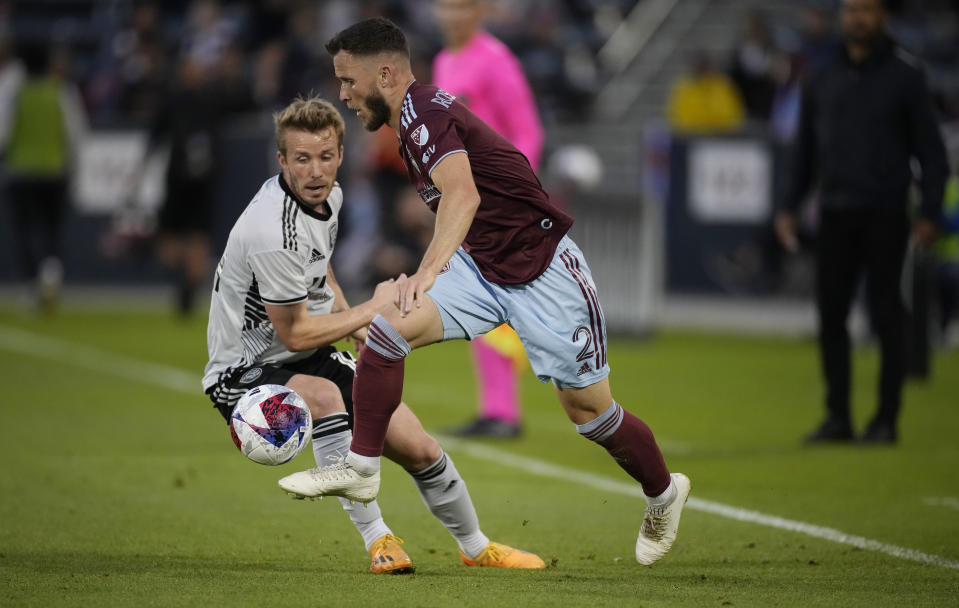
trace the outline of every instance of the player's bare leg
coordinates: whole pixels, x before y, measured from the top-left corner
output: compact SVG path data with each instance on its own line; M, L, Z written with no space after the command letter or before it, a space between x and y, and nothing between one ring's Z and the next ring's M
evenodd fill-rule
M675 540L683 507L688 497L690 486L689 478L679 473L669 473L660 450L648 425L613 401L607 377L599 382L583 388L557 388L557 395L568 416L580 434L604 447L622 468L641 484L648 501L636 546L636 559L640 563L648 566L664 556Z

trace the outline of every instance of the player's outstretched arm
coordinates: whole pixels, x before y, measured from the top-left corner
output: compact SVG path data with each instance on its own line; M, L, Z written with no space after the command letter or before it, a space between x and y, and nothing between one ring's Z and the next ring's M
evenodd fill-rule
M327 272L327 283L334 293L334 301L332 309L333 313L349 310L350 306L342 289L339 285L335 277L332 267L328 267ZM364 343L366 339L367 330L365 325L354 331L349 335L359 343Z
M389 280L378 284L371 299L356 306L342 311L323 315L309 315L305 301L290 305L279 305L265 304L266 311L278 335L287 349L296 352L329 345L350 335L369 324L380 311L392 304L395 291L394 280Z
M426 291L431 288L436 276L464 241L480 203L480 197L474 182L468 157L465 152L449 154L433 167L430 175L435 185L442 195L438 208L433 236L416 273L412 276L398 281L396 301L402 315L406 316L414 305L419 306Z

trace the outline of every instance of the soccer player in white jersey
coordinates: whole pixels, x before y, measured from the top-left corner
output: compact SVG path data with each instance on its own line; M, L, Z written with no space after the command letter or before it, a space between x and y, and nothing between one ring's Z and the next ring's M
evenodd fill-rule
M371 300L351 308L337 284L330 263L337 234L337 219L344 197L335 177L343 158L344 121L335 108L324 99L298 99L274 116L278 154L282 173L267 180L238 219L231 232L215 278L208 331L209 360L203 380L204 389L227 421L238 398L252 387L268 383L286 385L304 398L313 416L312 446L318 467L337 462L347 455L352 436L352 388L356 361L350 352L339 352L330 344L351 337L361 349L370 323L378 311L391 304L394 291L391 280L378 285ZM465 564L509 568L545 568L543 560L533 554L490 541L481 530L467 488L452 462L404 403L393 414L386 442L386 454L410 473L425 504L455 538ZM365 505L340 499L372 556L372 572L404 573L413 571L412 562L384 521L375 500Z

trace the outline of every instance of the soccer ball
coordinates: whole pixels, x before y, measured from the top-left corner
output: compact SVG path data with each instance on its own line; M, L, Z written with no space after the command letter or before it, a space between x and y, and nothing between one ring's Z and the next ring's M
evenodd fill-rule
M311 414L305 401L291 389L283 385L268 384L255 387L243 395L237 403L231 415L230 430L234 444L247 457L255 462L266 465L279 465L290 461L302 451L310 441L312 424Z

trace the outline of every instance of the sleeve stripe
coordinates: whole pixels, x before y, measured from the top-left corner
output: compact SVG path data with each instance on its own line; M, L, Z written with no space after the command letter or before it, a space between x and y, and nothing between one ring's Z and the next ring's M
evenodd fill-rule
M448 156L452 154L459 153L467 153L466 149L455 149L457 150L452 150L442 155L442 156L435 160L432 166L429 170L428 174L431 176L432 172L441 161Z
M265 303L276 304L289 304L301 302L306 300L308 296L304 295L303 296L295 297L290 299L280 300L274 300L260 296Z

